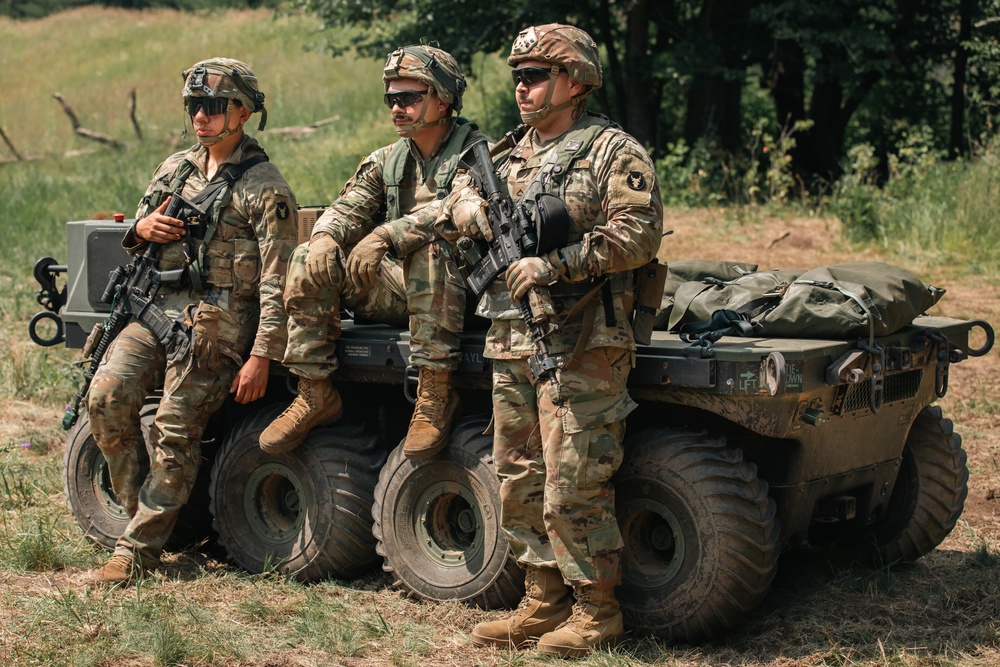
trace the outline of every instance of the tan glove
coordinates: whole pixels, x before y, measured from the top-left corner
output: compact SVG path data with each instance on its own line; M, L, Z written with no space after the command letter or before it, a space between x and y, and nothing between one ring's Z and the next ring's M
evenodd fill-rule
M486 214L487 202L479 196L471 185L466 185L453 191L446 201L444 206L456 229L461 236L493 242L494 238Z
M377 283L379 276L379 267L383 258L390 248L388 233L383 227L377 227L372 232L361 240L352 250L347 261L347 270L351 279L359 289L369 289Z
M506 271L505 278L513 300L521 300L533 286L549 286L558 280L560 273L558 268L554 266L544 257L527 257L519 260L510 265Z
M338 245L334 238L328 234L322 233L310 238L305 262L308 275L315 285L322 288L330 289L334 287L330 272L330 264Z

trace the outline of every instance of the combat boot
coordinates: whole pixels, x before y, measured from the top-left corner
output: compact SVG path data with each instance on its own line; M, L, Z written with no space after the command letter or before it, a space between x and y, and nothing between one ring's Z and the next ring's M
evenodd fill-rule
M572 598L559 570L555 568L527 566L525 580L526 595L518 608L512 615L504 619L479 623L472 631L472 643L481 646L495 646L503 648L517 648L557 628L570 617L572 610Z
M300 377L298 384L298 394L291 404L260 434L259 445L263 451L270 454L279 454L289 452L297 448L314 427L335 423L343 416L344 406L339 393L326 378L319 380Z
M132 555L115 553L103 566L90 572L86 578L86 582L92 584L112 584L129 585L139 578L145 575L146 571L140 566Z
M446 444L460 401L451 384L451 373L447 371L439 371L421 366L419 370L417 399L404 443L404 455L410 459L421 459L428 458L438 453Z
M547 633L539 638L537 647L540 652L559 656L565 658L576 658L586 656L595 648L602 645L614 645L624 634L623 618L613 587L601 588L591 585L576 587L574 593L576 599L572 614L568 620L555 630Z

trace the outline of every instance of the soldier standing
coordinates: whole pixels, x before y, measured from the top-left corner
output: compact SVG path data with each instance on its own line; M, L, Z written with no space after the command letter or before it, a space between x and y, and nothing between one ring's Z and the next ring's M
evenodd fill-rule
M156 566L180 510L190 495L199 467L201 438L208 420L231 392L241 404L256 400L266 392L270 360L280 360L285 346L285 317L282 296L287 265L296 237L296 202L288 184L255 140L244 133L243 127L253 113L262 111L261 130L267 117L256 76L245 63L224 57L198 62L183 74L183 100L199 144L167 158L157 169L122 244L131 253L143 253L149 243L163 244L159 257L160 271L187 268L184 282L162 286L152 307L176 322L181 335L164 345L144 321L134 320L115 338L91 384L87 404L95 440L106 458L114 491L132 518L108 562L89 576L92 581L128 583ZM142 442L138 415L146 397L162 385L163 391L150 436L154 446L147 477L141 480L135 445ZM205 219L184 221L164 215L172 194L190 199L213 192L204 202Z
M652 162L639 143L606 118L586 111L585 98L603 82L597 46L587 33L571 25L546 24L521 31L509 56L524 131L493 152L512 199L529 203L539 191L562 197L572 217L568 245L545 256L520 259L486 290L478 313L494 320L486 340L486 356L493 359L494 460L501 483L502 525L516 558L526 571L526 598L510 618L477 624L472 635L474 644L516 648L536 638L541 652L568 657L584 656L595 647L616 641L625 631L614 589L620 582L620 552L624 544L616 521L611 478L622 462L625 418L636 406L627 393L626 381L635 359L635 345L629 320L634 300L633 270L652 260L658 250L662 226L662 204ZM537 350L514 303L536 287L549 289L561 329L546 339L549 351L559 366L552 379L534 380L527 359ZM440 231L447 238L449 214L458 230L472 235L487 226L475 196L459 188L446 207Z
M289 341L283 362L298 378L299 394L289 407L260 435L260 446L265 452L280 453L294 450L314 427L335 422L343 415L343 401L329 377L339 367L334 349L341 332L340 307L352 310L357 318L410 327L410 364L418 367L418 395L404 445L407 458L428 458L444 448L459 402L450 377L460 361L459 337L464 325L467 290L446 242L435 237L431 226L451 188L462 151L482 134L459 115L466 83L456 59L440 49L420 44L398 49L389 55L383 71L384 100L400 140L365 157L334 203L319 217L309 242L298 247L292 257L285 294Z

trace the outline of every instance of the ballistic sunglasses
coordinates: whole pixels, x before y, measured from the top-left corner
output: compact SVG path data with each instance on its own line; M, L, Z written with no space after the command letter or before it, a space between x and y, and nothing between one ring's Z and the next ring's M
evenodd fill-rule
M529 87L534 85L549 78L553 73L551 68L535 67L530 66L528 67L516 68L511 71L512 78L515 85L522 84ZM556 73L568 71L564 68L558 68Z
M403 108L412 106L420 102L424 95L428 94L429 88L422 91L410 91L390 92L384 93L384 103L390 110L397 105Z
M224 113L230 100L226 98L200 97L189 97L186 102L189 115L193 118L197 113L199 108L203 110L206 116L218 115Z

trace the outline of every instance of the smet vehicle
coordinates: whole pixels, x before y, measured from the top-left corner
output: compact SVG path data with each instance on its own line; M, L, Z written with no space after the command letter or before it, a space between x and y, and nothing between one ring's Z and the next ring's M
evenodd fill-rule
M806 544L835 546L858 558L882 564L916 560L934 549L957 524L967 493L968 467L960 436L933 401L946 391L950 365L988 352L994 339L989 323L921 316L907 328L876 340L885 357L873 379L871 356L849 341L792 339L724 338L716 343L711 359L689 355L676 335L655 331L650 345L640 347L629 390L640 406L628 419L625 461L615 479L618 517L625 542L620 598L628 627L675 641L692 642L713 638L739 622L767 593L783 550ZM498 482L493 471L491 435L484 435L490 416L490 364L483 356L483 330L464 333L460 386L464 409L446 449L432 461L407 461L400 446L411 412L414 375L407 371L408 332L380 325L347 321L339 347L341 367L334 378L347 405L343 422L316 430L292 454L267 455L258 448L258 435L294 396L294 379L275 364L266 398L248 406L229 403L212 418L202 448L206 462L174 537L175 545L214 538L235 564L253 573L272 568L302 581L353 577L381 563L395 585L411 596L433 600L458 600L487 608L516 605L523 593L523 580L500 531ZM110 270L127 260L119 245L125 224L92 220L67 223L67 264L45 257L34 267L45 309L33 319L29 331L38 344L81 347L90 329L109 309L101 299ZM91 540L110 550L127 522L84 414L69 434L65 455L65 490L76 521ZM143 421L151 422L158 396L149 395ZM985 342L970 350L970 338Z

